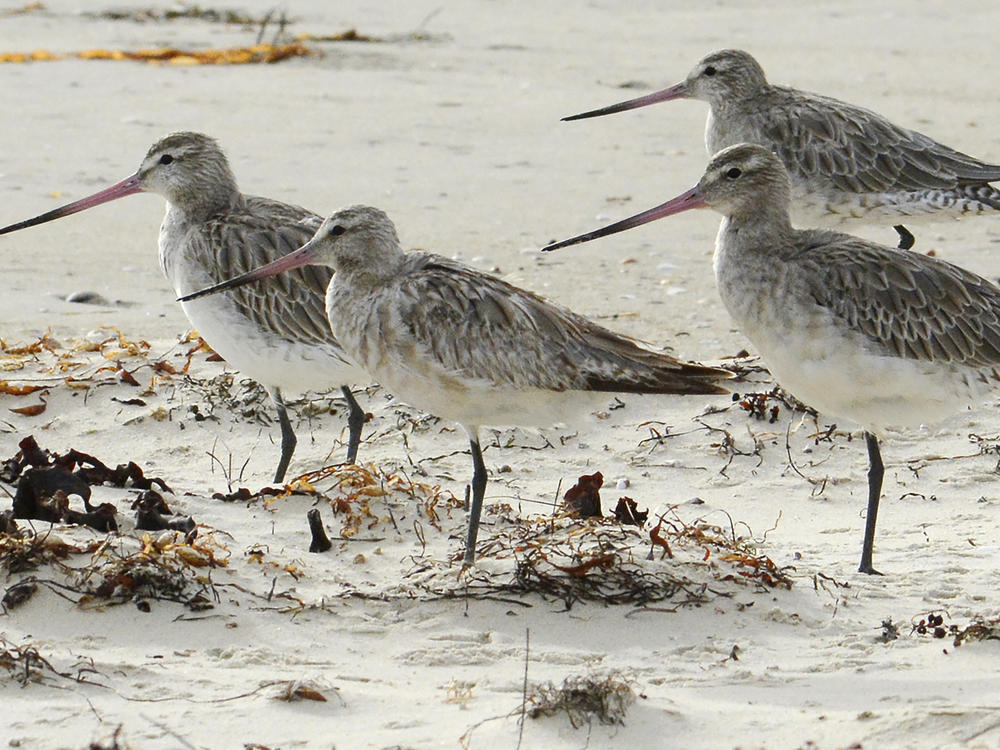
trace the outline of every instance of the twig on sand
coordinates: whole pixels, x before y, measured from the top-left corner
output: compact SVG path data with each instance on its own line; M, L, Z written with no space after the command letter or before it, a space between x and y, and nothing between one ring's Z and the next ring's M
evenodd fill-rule
M522 745L527 707L528 695L528 673L530 653L530 629L526 627L525 640L525 660L522 691L522 697L520 721L517 750L520 750Z
M198 750L197 748L182 736L164 724L146 715L141 714L142 718L149 722L169 735L190 750Z

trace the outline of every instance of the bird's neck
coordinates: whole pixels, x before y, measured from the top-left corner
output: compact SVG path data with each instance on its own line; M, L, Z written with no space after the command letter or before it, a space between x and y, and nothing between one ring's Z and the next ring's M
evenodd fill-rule
M167 197L169 208L178 214L178 218L182 218L185 223L199 223L238 207L244 198L235 184L223 183L217 183L210 186L199 186L176 192Z
M710 156L726 147L745 142L759 142L760 140L751 117L755 103L742 98L714 100L710 103L709 113L706 121L705 144Z
M750 91L729 92L725 97L714 98L710 103L711 108L715 113L744 112L756 102L766 99L768 92L767 87L760 87Z
M790 222L787 207L769 203L758 205L749 210L745 210L724 216L717 239L717 246L737 251L741 253L763 254L777 252L779 248L787 246L795 231Z
M358 252L347 251L340 254L335 258L333 265L336 281L357 291L370 291L386 285L395 277L405 273L406 254L397 246L391 246L387 243L377 243Z

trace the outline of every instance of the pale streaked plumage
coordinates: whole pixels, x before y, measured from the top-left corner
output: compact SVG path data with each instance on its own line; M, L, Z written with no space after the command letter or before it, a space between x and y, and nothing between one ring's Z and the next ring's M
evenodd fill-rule
M655 94L568 118L573 119L607 114L680 97L705 100L710 106L705 138L709 154L742 142L762 144L776 153L788 171L792 185L792 219L799 226L836 226L859 221L871 223L1000 212L1000 192L987 183L1000 179L1000 165L988 164L939 143L918 132L898 126L873 111L830 98L768 83L761 67L751 55L741 50L725 50L711 54L698 63L683 82ZM896 227L906 243L903 227Z
M882 246L830 230L793 230L788 215L790 186L786 171L772 152L758 145L743 144L728 148L713 157L697 187L660 206L607 227L546 248L553 249L617 232L688 209L709 206L725 215L717 239L714 265L720 296L738 326L760 352L779 384L826 415L851 419L865 428L871 462L868 515L860 571L873 572L871 556L882 474L876 434L891 426L912 426L945 418L981 397L1000 382L1000 287L957 266L924 255Z
M38 217L0 229L0 234L39 224L137 192L156 192L168 201L159 236L160 265L179 296L244 272L287 254L310 239L323 219L301 207L241 193L222 150L214 139L199 133L183 132L166 136L151 147L137 172L111 188ZM280 390L323 390L367 377L351 362L330 332L324 306L324 293L332 274L327 268L302 268L291 274L207 300L182 304L185 314L200 334L229 364L266 387L278 411L282 432L282 454L274 479L281 482L296 443ZM351 435L347 460L354 462L364 414L345 385L341 389L349 404Z
M474 464L473 497L465 560L472 563L486 477L478 437L480 425L546 426L578 410L583 392L624 392L680 394L725 394L720 382L732 376L728 371L684 362L643 347L576 314L499 279L437 255L402 251L392 222L378 209L358 205L337 212L325 221L314 238L298 252L246 276L204 291L209 293L312 262L332 266L336 272L327 293L327 310L334 333L347 351L368 372L400 398L428 412L460 423L469 435Z

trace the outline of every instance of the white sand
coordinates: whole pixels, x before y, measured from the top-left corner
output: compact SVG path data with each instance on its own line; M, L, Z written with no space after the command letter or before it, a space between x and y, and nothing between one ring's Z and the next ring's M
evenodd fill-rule
M893 436L882 450L888 470L874 558L882 579L855 573L862 537L866 458L858 432L815 444L813 423L783 408L776 424L754 420L738 407L695 421L708 405L729 406L727 398L635 400L576 431L548 431L549 450L535 434L505 432L485 453L491 476L486 502L511 504L509 516L545 514L558 485L596 470L631 487L604 491L605 506L626 493L655 516L678 504L677 517L734 527L780 566L794 565L792 589L767 591L722 581L734 564L681 547L674 562L646 562L647 533L631 543L637 565L711 584L710 604L671 611L682 597L641 609L509 595L511 601L431 599L431 591L461 593L455 564L466 522L461 511L442 512L440 530L403 494L371 500L376 522L324 555L309 554L304 516L312 497L225 504L209 497L227 489L226 475L207 453L247 466L237 486L266 487L277 458L277 429L217 406L210 421L196 421L189 408L212 411L204 395L176 378L159 382L141 406L121 404L151 383L144 368L139 389L117 383L74 392L52 374L45 413L31 418L7 411L39 399L0 395L0 458L10 457L28 433L52 451L83 450L111 464L132 460L173 487L167 503L202 524L200 541L228 549L228 567L195 570L215 583L214 609L196 613L172 602L79 607L46 587L0 620L7 647L33 647L60 672L92 660L97 687L46 674L22 688L14 676L0 681L0 737L12 747L80 749L121 729L120 744L135 748L335 747L516 747L529 628L528 683L620 671L640 696L619 726L572 725L565 715L526 720L521 747L832 748L950 747L995 749L1000 741L1000 647L987 640L960 647L910 630L932 610L960 628L998 612L996 455L982 455L970 435L997 436L995 403L922 432ZM378 204L395 220L404 244L457 256L687 358L716 361L746 346L719 306L709 266L717 217L699 211L597 243L541 257L534 248L659 203L693 184L703 169L704 104L684 101L580 124L558 118L674 83L706 52L733 45L753 51L773 80L862 103L975 155L1000 161L1000 106L991 67L1000 7L861 2L729 4L470 2L291 4L292 33L330 34L353 27L392 42L317 45L326 55L269 66L177 67L75 60L0 66L6 94L0 142L1 223L24 219L130 175L153 140L175 129L201 130L221 139L244 190L326 211L349 202ZM143 195L0 239L4 251L3 340L9 345L32 341L49 329L64 347L99 326L115 326L178 366L187 324L158 268L154 250L163 201ZM198 21L143 23L85 18L89 3L53 0L40 12L0 18L0 51L222 47L253 42L253 30ZM372 392L361 460L461 495L471 467L461 432L386 403L385 393ZM917 247L995 277L997 224L985 221L917 228ZM342 414L303 414L291 474L304 473L343 457ZM95 500L117 503L124 534L105 554L135 552L132 491L98 487ZM275 681L309 680L328 702L275 700ZM477 576L497 582L512 577L515 560L486 554ZM92 290L123 305L70 305L59 296ZM5 588L27 576L66 583L66 573L45 567L7 575ZM518 528L490 511L482 535L488 541ZM80 546L104 537L90 529L55 529L55 534ZM730 460L718 446L722 434L703 425L730 431L741 454ZM223 371L198 354L191 373L204 380ZM646 444L651 419L679 436ZM877 641L887 617L900 626L897 641ZM331 535L344 523L318 502ZM105 361L99 353L81 354L90 374ZM36 366L4 377L39 380ZM66 562L84 570L92 556L76 555ZM583 527L562 522L557 539ZM866 235L893 243L889 228ZM242 4L259 15L273 3ZM415 30L427 41L400 40Z

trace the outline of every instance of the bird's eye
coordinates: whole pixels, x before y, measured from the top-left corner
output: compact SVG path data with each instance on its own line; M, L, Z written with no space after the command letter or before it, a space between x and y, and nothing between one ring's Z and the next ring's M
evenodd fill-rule
M329 236L338 236L344 234L345 228L341 225L334 225L329 231Z
M167 165L171 164L174 159L172 155L168 154L163 154L158 162L163 165Z
M713 76L717 74L717 69L713 66L709 66L705 68L704 73L707 76Z
M739 168L733 167L726 172L726 176L731 179L736 179L740 177L742 173Z

